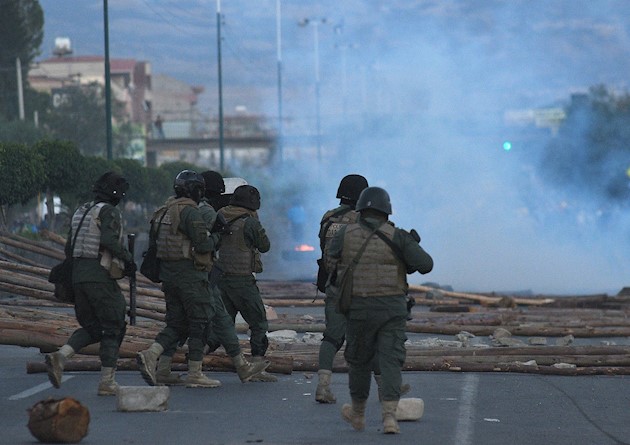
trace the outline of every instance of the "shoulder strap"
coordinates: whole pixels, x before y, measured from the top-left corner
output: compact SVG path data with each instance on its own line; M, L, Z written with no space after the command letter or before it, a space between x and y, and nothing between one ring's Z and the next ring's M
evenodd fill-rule
M357 263L364 252L366 247L372 236L376 233L378 233L378 228L374 228L361 247L355 256L352 261L353 265L359 264Z
M366 221L362 221L368 228L374 229L374 233L390 247L394 253L397 258L404 264L405 262L403 253L399 246L398 246L381 231L377 229L379 227L374 228L368 223Z
M401 262L405 263L403 253L399 246L398 246L382 232L378 230L377 229L376 234L376 235L384 241L393 251L396 256Z
M159 232L161 225L163 219L168 211L168 207L166 207L164 212L160 218L158 222L158 225L156 229L154 237L153 236L154 242L157 242L157 238L159 234ZM151 227L151 231L153 228L154 227Z

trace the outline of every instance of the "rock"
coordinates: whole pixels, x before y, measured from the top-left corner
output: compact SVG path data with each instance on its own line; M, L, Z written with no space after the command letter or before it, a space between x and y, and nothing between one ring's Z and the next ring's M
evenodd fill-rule
M531 345L546 345L547 343L547 339L544 337L532 337L528 339L528 343Z
M306 343L307 344L320 344L323 338L323 333L317 332L305 332L302 337L302 342Z
M515 346L523 346L526 344L522 341L514 338L508 337L501 337L493 340L493 344L497 346L506 346L510 347Z
M559 346L567 346L573 343L574 339L574 336L570 334L569 335L556 339L556 345Z
M297 331L293 330L278 330L267 333L267 337L271 340L278 342L282 342L286 343L291 342L296 342L298 337Z
M563 363L556 363L551 366L558 369L573 369L577 367L575 364Z
M396 419L400 421L414 421L419 420L422 416L424 412L424 404L423 399L419 398L400 398L396 412Z
M170 388L167 386L120 386L117 393L117 407L118 411L128 412L147 411L163 411L167 410L167 405L170 394Z
M504 338L506 337L510 337L512 336L511 332L504 328L496 328L492 335L494 339Z

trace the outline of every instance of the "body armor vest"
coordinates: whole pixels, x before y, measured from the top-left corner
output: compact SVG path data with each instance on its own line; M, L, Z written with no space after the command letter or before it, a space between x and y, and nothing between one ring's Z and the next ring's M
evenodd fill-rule
M75 258L97 258L101 257L100 264L109 272L112 277L117 279L123 277L124 264L122 260L113 257L110 251L101 248L100 243L101 234L99 214L106 203L102 202L95 204L89 201L79 208L73 215L71 224L72 230L72 237L78 231L72 255ZM120 230L118 236L119 242L122 242L123 235L122 220Z
M178 229L180 221L180 215L183 209L187 206L197 207L197 203L193 199L181 197L171 200L164 206L158 209L154 214L151 221L153 233L158 233L157 240L157 257L166 261L173 261L193 258L191 242L185 234Z
M359 219L359 212L346 207L343 212L337 211L329 211L322 219L321 226L326 229L323 242L324 246L323 253L322 252L323 258L327 258L328 250L331 241L335 234L344 226L348 224L357 222ZM328 213L331 215L327 217Z
M406 295L408 288L406 277L406 271L403 264L398 259L390 246L374 234L370 239L354 270L352 296L364 297L393 296ZM350 224L346 228L342 253L341 266L345 268L351 263L372 231L370 229L359 224ZM392 241L396 229L392 225L385 223L378 228Z
M219 252L219 257L216 264L224 273L236 275L249 275L254 272L257 273L262 272L262 263L260 259L260 254L255 248L251 248L246 245L244 234L244 227L247 218L252 217L249 213L242 216L230 223L230 229L231 233L223 235L221 241L221 246Z

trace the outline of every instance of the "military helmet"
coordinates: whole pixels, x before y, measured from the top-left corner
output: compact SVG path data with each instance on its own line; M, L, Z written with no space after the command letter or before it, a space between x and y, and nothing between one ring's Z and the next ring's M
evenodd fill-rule
M340 182L337 193L336 197L342 199L354 202L358 200L359 196L364 189L368 187L368 183L365 177L357 174L351 174L344 177Z
M204 177L206 195L210 193L220 194L225 192L225 185L224 180L221 174L215 171L205 171L200 174Z
M203 176L192 170L183 170L176 176L173 187L177 196L181 198L181 196L190 198L197 202L199 202L205 191L205 182Z
M241 185L235 189L233 194L230 200L230 205L240 206L252 210L259 210L261 201L259 190L255 187L250 185Z
M392 214L391 204L389 195L386 190L379 187L368 187L361 192L356 205L356 210L359 211L369 209L380 211L388 215Z
M115 201L116 203L125 197L126 192L129 188L129 184L123 176L113 171L108 171L96 180L92 190L98 198L102 198L111 201Z

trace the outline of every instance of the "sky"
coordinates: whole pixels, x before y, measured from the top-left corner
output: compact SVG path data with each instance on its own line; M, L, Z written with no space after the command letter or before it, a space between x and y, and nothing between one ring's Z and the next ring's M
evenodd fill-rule
M318 163L311 140L292 140L283 168L273 176L272 189L298 191L310 219L306 230L315 238L322 213L338 204L335 195L341 177L357 172L390 193L394 212L391 218L401 228L415 228L422 237L422 245L435 259L435 270L426 276L411 275L410 283L433 282L463 291L529 292L554 294L615 293L630 283L630 218L628 209L585 197L589 194L545 181L540 173L540 147L554 136L541 129L533 142L516 143L511 151L502 150L504 140L518 140L527 130L505 122L508 111L566 106L572 95L601 84L621 94L627 90L630 70L630 1L612 0L391 0L387 1L359 0L225 0L221 1L222 69L225 112L230 113L237 107L278 119L278 67L281 71L282 109L286 134L313 134L319 114L322 139ZM211 115L217 114L217 0L109 0L110 56L150 61L154 74L166 74L193 85L205 86L199 108ZM75 55L103 54L103 2L99 0L40 0L46 18L42 59L51 55L55 37L70 37ZM278 204L282 191L266 202ZM629 168L620 162L610 168Z

